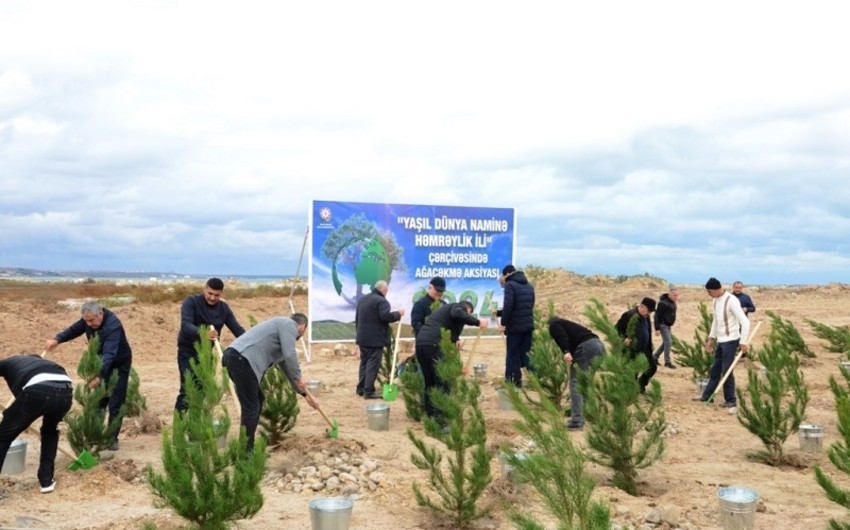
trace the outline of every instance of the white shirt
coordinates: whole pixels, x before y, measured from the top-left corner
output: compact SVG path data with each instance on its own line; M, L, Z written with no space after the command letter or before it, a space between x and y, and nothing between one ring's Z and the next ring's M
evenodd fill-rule
M725 291L722 295L714 300L714 316L710 332L708 337L715 339L719 343L732 341L740 339L740 344L746 345L748 339L750 327L749 320L744 312L738 299L729 292Z

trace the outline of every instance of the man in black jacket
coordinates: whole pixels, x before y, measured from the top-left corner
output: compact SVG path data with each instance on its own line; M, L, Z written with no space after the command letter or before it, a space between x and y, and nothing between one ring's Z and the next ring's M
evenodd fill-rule
M513 265L506 265L503 270L500 282L504 282L504 293L503 308L496 313L501 317L501 326L506 336L506 353L505 380L512 383L518 387L522 386L522 367L530 368L529 353L531 346L534 327L534 315L535 293L534 288L522 271L518 271Z
M387 281L379 280L375 285L371 292L360 299L357 305L355 316L356 338L356 343L360 351L360 360L358 380L356 388L356 394L367 399L380 399L381 395L375 391L375 382L379 370L384 348L392 344L390 327L391 323L400 321L405 312L404 307L392 312L386 296L388 289Z
M95 301L86 301L81 308L81 318L70 326L46 342L45 349L50 352L60 344L74 339L84 334L89 341L96 334L99 338L99 349L98 354L101 358L102 364L100 375L88 383L89 388L96 388L99 384L108 382L114 373L118 374L116 385L100 404L101 408L108 408L108 425L117 424L109 450L118 450L118 436L121 424L121 409L125 402L132 363L132 351L122 324L116 315Z
M0 467L4 461L10 446L17 436L27 429L39 417L43 417L40 431L41 449L39 465L37 475L41 488L41 493L51 493L55 487L54 472L55 460L59 438L58 424L71 408L73 397L72 382L64 368L56 363L44 359L37 355L19 355L0 360L0 377L4 377L15 399L3 414L3 418L0 422Z
M410 318L415 338L425 321L432 312L432 307L438 300L440 304L444 303L442 299L444 293L446 289L446 281L441 277L435 277L431 279L428 288L427 293L415 302L412 309Z
M670 287L667 293L661 295L654 317L655 333L662 337L662 343L653 355L656 364L658 363L661 353L664 352L664 367L674 369L677 367L672 363L671 357L672 337L671 328L675 323L677 310L678 290L674 287Z
M564 354L564 361L571 367L569 384L570 392L571 418L566 426L571 430L580 430L584 427L583 406L584 399L578 390L576 363L582 371L588 370L595 358L605 353L604 343L589 329L577 323L557 317L551 317L548 326L550 335Z
M217 340L224 326L228 328L235 337L240 337L245 331L236 319L228 304L220 299L225 284L218 278L209 278L206 283L201 294L192 295L184 299L181 308L181 325L178 334L178 368L180 380L179 392L175 404L175 411L185 411L188 406L186 402L185 383L188 377L194 378L190 362L193 358L197 363L197 353L193 345L199 340L200 326L209 326L209 340Z
M646 297L635 307L623 313L616 324L617 333L623 338L632 358L639 354L643 354L649 364L648 370L639 376L640 392L643 393L650 380L657 370L657 364L653 356L652 339L652 324L649 318L650 313L655 310L656 304L653 299ZM633 318L637 319L633 335L629 335L628 331L629 323Z
M457 303L447 304L434 311L422 327L416 338L415 354L423 375L425 385L424 392L423 407L427 415L435 419L439 419L441 415L431 401L431 389L438 388L445 392L449 391L447 383L439 378L436 368L436 364L444 355L440 347L440 343L442 339L442 330L446 329L450 331L451 341L459 346L459 338L465 326L470 325L486 329L488 322L484 320L480 320L472 315L473 307L471 303L467 301Z

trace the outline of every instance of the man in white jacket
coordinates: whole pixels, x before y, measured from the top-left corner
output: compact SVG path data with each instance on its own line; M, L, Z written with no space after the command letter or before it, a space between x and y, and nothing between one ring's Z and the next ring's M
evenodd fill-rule
M706 402L716 389L721 378L728 372L734 361L739 347L742 353L746 353L748 349L747 345L750 327L748 319L737 298L723 289L721 283L713 277L707 281L705 287L708 293L713 299L714 315L710 332L705 345L707 351L714 351L715 357L709 376L709 382L702 396L695 399ZM731 408L736 407L736 395L734 374L730 373L723 385L724 402L720 407Z

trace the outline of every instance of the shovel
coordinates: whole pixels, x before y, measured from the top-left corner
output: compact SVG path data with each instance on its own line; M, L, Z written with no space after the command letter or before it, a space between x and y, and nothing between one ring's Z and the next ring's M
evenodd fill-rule
M483 328L479 327L477 333L476 338L471 349L466 362L463 368L463 374L468 374L472 365L473 355L476 350L480 340L482 334Z
M402 324L399 319L394 345L393 357L391 365L390 378L389 383L384 383L382 390L382 396L385 401L393 401L396 399L398 391L398 386L394 384L400 337Z
M76 455L59 445L57 449L62 453L72 460L72 461L68 467L69 470L74 471L81 469L89 469L97 465L98 463L97 459L91 454L85 450L82 451L79 456ZM40 438L40 432L31 425L26 428L26 430ZM2 411L5 411L9 406L4 406Z
M706 404L710 404L722 388L725 382L732 373L736 365L745 352L741 349L737 354L729 368L721 379L713 392L705 402ZM759 321L749 336L750 341L761 326L761 321Z
M238 406L241 406L236 390L232 381L228 381L228 387L235 404ZM214 339L213 341L218 356L220 361L223 360L223 352L220 343L218 339Z
M328 424L330 428L326 431L329 438L333 439L337 439L339 435L339 428L336 419L330 420L320 406L317 409L321 415ZM305 389L306 395L313 397L309 390L310 389Z

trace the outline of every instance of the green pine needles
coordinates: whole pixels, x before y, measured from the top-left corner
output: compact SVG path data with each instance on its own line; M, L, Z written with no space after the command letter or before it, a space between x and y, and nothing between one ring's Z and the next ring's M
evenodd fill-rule
M424 411L422 403L424 392L424 378L420 369L416 358L413 355L409 360L404 363L404 367L401 371L400 380L400 391L404 402L407 417L416 422L421 421Z
M550 402L560 411L562 416L569 405L569 375L566 364L563 359L563 353L550 335L548 329L548 321L554 314L554 303L550 300L548 306L548 314L544 317L541 312L534 309L535 327L532 338L532 346L529 354L531 362L537 376L539 385L536 390L543 395L541 402L533 401L535 405L541 406L544 398ZM531 401L530 397L525 393L526 397Z
M89 388L88 382L99 377L102 366L102 358L98 355L99 338L96 333L90 340L78 364L77 373L83 382L76 385L74 392L74 399L80 409L68 413L65 418L68 428L68 439L71 446L78 454L85 450L96 457L113 443L116 434L120 429L125 406L117 418L113 419L112 424L106 425L108 412L106 407L101 406L117 382L118 374L114 372L109 381L102 381L97 387Z
M438 516L447 519L460 528L468 527L473 521L488 514L490 509L479 507L479 501L492 480L490 465L492 455L486 447L487 437L484 417L479 405L480 387L476 381L462 377L462 362L457 347L450 341L448 331L444 329L441 347L445 358L437 364L438 375L450 383L450 391L446 393L438 389L432 389L432 398L435 406L443 415L440 422L430 417L424 417L424 427L427 434L444 444L448 456L437 446L429 446L410 429L406 433L418 452L411 454L411 460L416 467L429 472L429 485L434 497L424 492L418 483L413 482L413 491L418 504L431 510Z
M769 340L782 344L788 351L807 358L816 358L815 353L808 347L797 329L792 322L781 317L768 309L765 314L771 319L771 330L769 336Z
M126 416L131 417L141 416L142 413L147 410L145 396L140 394L140 378L138 372L132 367L129 376L128 388L125 402L126 412Z
M259 485L266 471L266 441L259 436L251 454L246 451L247 438L243 429L238 438L219 448L219 439L231 424L226 409L221 403L228 381L225 371L215 374L218 360L213 353L207 329L203 328L196 348L198 359L191 362L196 384L185 384L188 408L184 413L175 413L172 429L163 429L162 456L163 472L157 474L149 464L147 471L149 486L159 506L167 506L201 530L224 530L240 519L250 518L260 510L265 502Z
M846 475L850 475L850 396L847 391L850 387L850 373L842 367L841 372L843 380L843 385L838 383L834 376L830 376L829 383L835 397L836 411L838 420L837 427L842 439L832 443L827 451L828 458L845 476L843 482L846 482ZM827 475L820 465L815 465L814 470L816 481L824 490L829 500L850 510L850 490L843 487L831 477ZM833 530L850 530L850 523L830 519L828 529Z
M296 394L283 371L276 367L268 370L263 379L261 385L265 398L259 422L259 426L263 435L266 439L268 446L278 445L283 439L286 433L294 428L300 410Z
M826 350L830 352L841 353L847 355L850 359L850 328L843 326L830 326L807 319L804 321L812 327L815 336L827 342Z
M671 349L679 363L683 366L692 368L692 380L697 381L704 379L708 379L714 359L714 352L705 350L705 344L711 329L712 318L705 303L700 302L699 306L700 320L694 332L692 343L684 342L673 335Z
M598 357L595 361L591 370L579 372L579 387L585 396L584 414L586 419L585 439L591 450L587 457L593 462L613 470L612 482L614 486L632 495L638 494L637 483L638 471L651 465L661 457L665 448L663 433L667 425L662 405L661 384L656 380L652 380L642 395L636 375L646 368L646 360L642 354L632 359L602 303L593 298L583 313L607 339L610 354Z
M608 506L591 498L596 484L586 471L587 459L578 445L573 442L565 425L563 413L548 397L534 374L526 374L528 387L540 393L541 397L540 407L530 407L521 397L517 389L511 385L504 386L513 405L522 418L514 422L517 431L532 441L534 445L533 452L522 457L513 451L506 452L505 459L513 468L521 482L532 487L548 512L558 521L558 530L609 530L611 526L611 512ZM519 530L543 530L544 526L523 507L511 509L510 518Z
M794 340L790 345L780 341L788 335L771 331L769 342L755 352L755 357L766 369L765 377L760 378L756 371L749 371L746 389L737 389L738 419L741 424L760 439L766 450L752 455L770 465L780 465L786 461L783 451L783 444L788 437L797 431L804 416L809 397L800 368L799 345ZM779 322L773 319L772 328Z

